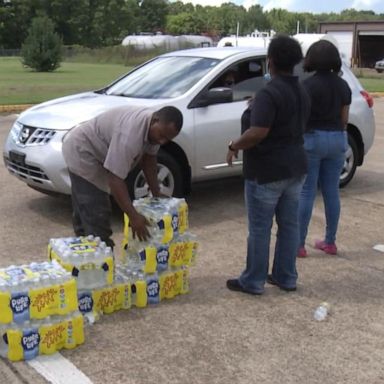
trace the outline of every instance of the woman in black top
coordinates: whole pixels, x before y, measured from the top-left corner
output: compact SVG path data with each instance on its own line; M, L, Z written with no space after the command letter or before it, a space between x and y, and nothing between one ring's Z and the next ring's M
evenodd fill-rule
M337 254L337 248L335 243L340 211L339 186L339 179L345 159L345 152L347 148L347 141L346 126L348 119L349 106L351 102L351 91L346 81L339 77L341 66L341 60L337 48L327 40L321 40L311 45L304 60L304 70L308 72L315 71L314 75L302 82L311 97L311 112L304 137L305 142L304 146L308 157L308 173L302 191L299 210L300 220L300 246L297 257L306 257L305 241L318 186L320 186L324 202L326 222L326 226L324 240L316 241L315 248L319 249L328 254Z
M245 181L245 195L248 218L248 232L246 265L239 277L227 280L227 289L258 295L263 294L265 281L286 291L295 291L297 278L296 261L299 236L298 211L300 194L307 169L307 162L303 144L304 123L309 115L309 98L303 87L293 73L293 67L303 59L300 44L289 36L274 36L268 48L268 64L272 79L256 95L249 109L242 119L242 135L228 144L227 163L231 165L239 150L243 150L243 170ZM272 273L268 275L272 223L275 217L278 228L276 239Z

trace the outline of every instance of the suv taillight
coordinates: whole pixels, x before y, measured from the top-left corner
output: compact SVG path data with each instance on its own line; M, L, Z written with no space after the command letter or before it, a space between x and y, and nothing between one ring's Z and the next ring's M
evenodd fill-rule
M370 109L371 108L372 108L374 103L373 98L367 91L363 90L359 92L361 93L361 94L366 101Z

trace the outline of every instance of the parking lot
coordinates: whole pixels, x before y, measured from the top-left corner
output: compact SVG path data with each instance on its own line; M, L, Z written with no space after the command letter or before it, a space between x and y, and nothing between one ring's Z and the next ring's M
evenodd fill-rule
M304 383L355 383L376 384L384 382L384 253L373 250L373 246L384 242L384 98L376 98L375 102L376 134L374 145L350 184L341 191L342 210L337 242L339 249L338 256L325 255L311 247L314 240L322 237L324 223L322 203L318 198L309 232L309 258L298 260L299 285L297 293L286 293L272 286L267 286L265 295L257 297L229 291L225 287L226 279L238 275L244 266L247 225L244 206L242 180L237 178L194 185L192 193L188 198L191 231L198 235L200 246L198 262L191 272L191 293L151 307L120 312L105 316L93 326L86 327L86 343L77 349L60 352L95 384L200 383L208 384L259 383L277 384ZM1 222L0 267L45 260L49 237L71 236L71 207L69 199L59 199L43 195L27 187L0 166L0 218ZM11 364L2 359L0 363L0 383L45 383L28 364L22 363ZM315 322L312 311L323 301L331 303L331 313L325 322ZM2 146L15 116L0 116L0 142ZM118 244L122 238L122 220L117 211L114 217L115 240ZM223 160L227 151L223 147Z

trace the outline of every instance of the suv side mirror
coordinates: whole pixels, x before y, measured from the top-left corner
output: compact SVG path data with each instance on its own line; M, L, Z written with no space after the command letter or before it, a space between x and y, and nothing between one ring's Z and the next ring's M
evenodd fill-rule
M228 103L233 102L233 94L232 89L225 87L216 87L210 89L203 93L189 105L189 108L204 107L215 104Z

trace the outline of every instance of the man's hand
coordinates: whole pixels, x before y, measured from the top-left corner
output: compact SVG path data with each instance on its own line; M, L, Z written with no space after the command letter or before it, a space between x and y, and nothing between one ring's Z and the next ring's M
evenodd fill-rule
M136 238L136 234L140 241L147 240L150 236L147 226L149 226L149 223L146 218L137 212L134 207L129 196L127 186L124 180L113 174L109 172L108 177L109 185L111 189L112 194L122 211L128 215L130 224L133 234L133 238Z
M132 230L133 238L134 239L136 239L136 235L140 241L145 241L150 238L150 235L147 226L149 226L150 225L147 219L142 215L138 213L129 217L129 222Z
M152 191L152 195L153 197L162 198L168 198L172 197L163 193L159 190L157 193L153 193Z
M228 150L226 159L229 166L232 166L233 158L238 158L238 151L234 151Z

